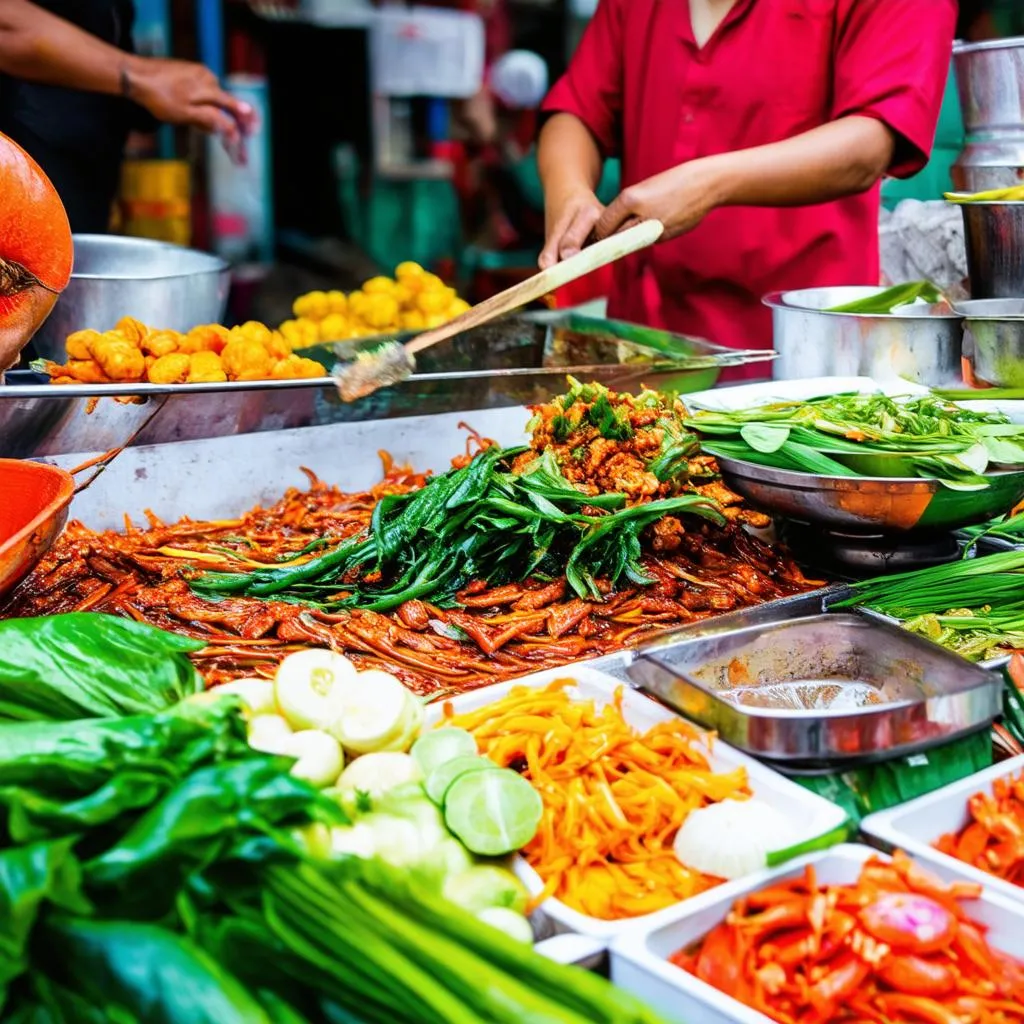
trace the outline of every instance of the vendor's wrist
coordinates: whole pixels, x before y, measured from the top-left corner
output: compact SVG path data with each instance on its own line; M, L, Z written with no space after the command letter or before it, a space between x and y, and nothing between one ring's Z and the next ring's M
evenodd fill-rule
M119 93L125 99L133 101L143 106L147 106L148 83L147 64L146 59L129 54L124 57L119 70Z

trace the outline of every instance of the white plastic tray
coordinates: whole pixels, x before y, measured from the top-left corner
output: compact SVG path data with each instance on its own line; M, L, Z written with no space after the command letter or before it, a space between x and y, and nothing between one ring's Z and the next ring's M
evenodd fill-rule
M900 848L923 862L946 871L955 871L963 878L983 884L990 890L1020 902L1024 902L1024 888L995 877L936 850L931 844L948 832L957 831L967 824L969 819L967 804L969 798L977 792L991 792L996 779L1019 775L1024 768L1024 754L889 810L876 813L864 819L861 824L861 831L891 848Z
M567 691L574 698L595 701L599 707L612 701L616 690L623 686L623 714L629 725L644 732L657 723L679 717L674 712L610 675L586 666L576 666L547 671L487 687L454 698L449 702L456 714L476 710L504 698L515 687L543 688L556 680L571 678L576 684ZM845 819L845 812L830 802L815 795L726 744L715 741L709 757L713 770L726 772L742 765L747 770L749 787L754 795L775 807L800 826L793 842L810 839L839 827ZM580 914L555 898L543 903L544 913L565 930L595 937L608 937L629 931L642 931L667 911L614 921L608 921ZM515 857L514 870L534 896L543 889L543 881L522 857ZM747 879L738 879L711 890L713 894L736 894L744 885ZM426 727L431 728L443 717L440 702L427 708ZM703 894L669 909L685 907L712 894Z
M686 914L664 911L659 926L645 934L624 934L611 945L611 981L637 995L669 1021L684 1024L771 1024L770 1018L747 1007L667 961L669 956L699 940L724 919L739 893L719 890L701 896L699 911ZM742 894L753 892L779 879L799 876L807 863L813 863L820 883L844 883L856 881L862 864L878 852L862 845L843 845L793 861L789 864L743 881ZM1024 907L987 890L980 899L968 905L972 918L989 927L988 940L994 947L1017 957L1024 957Z

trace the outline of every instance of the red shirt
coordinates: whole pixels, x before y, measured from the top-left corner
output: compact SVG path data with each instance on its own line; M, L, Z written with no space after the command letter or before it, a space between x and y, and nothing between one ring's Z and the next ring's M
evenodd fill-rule
M944 92L957 13L956 0L739 0L702 49L695 44L687 0L601 0L566 74L555 84L543 109L572 113L587 125L606 156L621 156L623 187L695 158L777 142L850 114L878 118L896 132L899 139L891 175L910 176L927 163ZM694 231L616 264L608 315L690 334L733 347L771 347L771 316L761 297L776 290L833 285L876 284L880 278L878 226L879 186L868 192L819 206L784 209L737 207L715 209Z

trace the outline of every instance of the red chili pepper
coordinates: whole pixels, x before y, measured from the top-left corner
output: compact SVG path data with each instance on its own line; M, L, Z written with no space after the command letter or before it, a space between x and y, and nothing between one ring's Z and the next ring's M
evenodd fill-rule
M842 1002L852 996L870 975L871 969L862 961L851 955L834 968L830 973L810 987L808 995L809 1001L821 1020L828 1021L834 1016Z
M878 997L878 1001L892 1020L901 1022L920 1021L926 1024L964 1024L960 1016L936 1001L927 997L892 994Z
M887 958L876 971L876 976L900 994L931 996L943 996L951 992L956 986L957 974L951 967L916 956L903 954L897 954Z

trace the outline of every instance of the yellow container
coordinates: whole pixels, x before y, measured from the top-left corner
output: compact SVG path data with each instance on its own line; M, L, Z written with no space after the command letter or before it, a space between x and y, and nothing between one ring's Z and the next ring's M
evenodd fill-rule
M127 235L165 241L186 246L191 243L191 180L190 165L185 161L157 160L124 161L122 170L120 206L121 231Z

